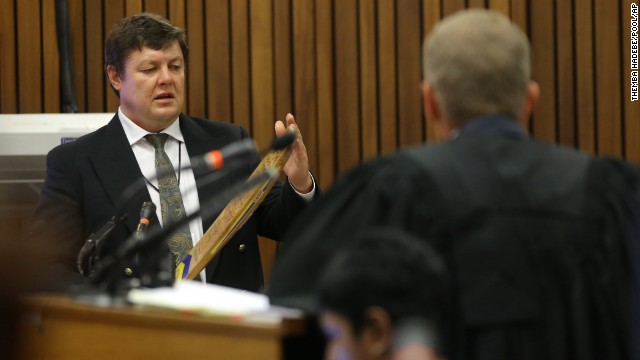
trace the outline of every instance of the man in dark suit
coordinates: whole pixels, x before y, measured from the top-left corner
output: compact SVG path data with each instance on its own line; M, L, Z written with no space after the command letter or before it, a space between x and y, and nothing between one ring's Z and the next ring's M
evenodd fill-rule
M424 145L370 161L341 178L291 229L285 239L288 243L272 271L268 293L272 302L317 311L316 283L324 264L358 233L372 226L399 227L433 245L447 262L452 278L454 316L447 322L452 325L444 355L449 359L627 359L630 351L629 318L634 308L630 288L634 260L628 256L632 246L633 214L638 208L638 170L620 161L592 157L572 149L539 142L527 137L525 125L539 94L538 86L530 77L530 48L525 34L502 15L484 10L470 10L451 16L437 26L425 44L423 96L426 113L447 140L441 143Z
M76 257L88 236L117 214L128 214L104 242L100 252L102 258L113 254L134 231L138 222L142 202L152 200L158 207L151 219L151 226L158 226L163 220L161 213L170 208L161 199L156 172L157 150L146 135L160 133L165 134L164 150L173 166L184 167L190 164L190 157L194 157L248 137L244 128L227 123L191 117L181 113L184 104L185 74L188 52L184 31L158 15L145 13L123 19L114 26L105 44L105 67L109 82L121 101L118 112L107 125L71 143L62 145L52 150L47 157L47 175L31 231L35 248L46 248L47 265L42 270L42 285L47 288L61 289L82 279L76 268ZM309 171L307 156L303 141L299 137L284 171L289 180L275 186L260 207L201 274L209 282L257 292L263 281L257 238L257 233L278 240L287 226L317 191ZM244 180L237 172L220 181L206 183L207 171L199 169L177 171L176 178L184 210L188 214L197 211L213 197L230 185ZM216 214L190 222L186 231L190 242L197 242L213 222ZM139 262L133 256L115 271L123 278L140 276ZM123 194L130 184L146 179L146 186L129 198L123 199ZM252 162L245 164L245 176L258 164L259 156L255 152ZM285 125L279 120L274 127L278 136L284 133ZM291 114L286 117L287 126L297 127Z

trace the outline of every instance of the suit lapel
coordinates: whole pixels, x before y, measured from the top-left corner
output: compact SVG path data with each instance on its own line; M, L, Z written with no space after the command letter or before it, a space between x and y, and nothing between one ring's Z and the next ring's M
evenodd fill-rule
M125 134L117 114L116 114L106 127L104 139L90 158L98 177L109 197L114 208L119 205L118 202L122 202L122 209L116 209L127 213L126 225L132 233L137 226L139 209L144 201L150 201L150 197L143 181L143 176ZM141 188L123 202L122 195L134 182L142 182ZM152 221L157 221L154 214Z
M206 153L214 149L219 149L232 142L232 140L228 134L211 134L197 124L194 120L183 114L180 117L180 125L187 149L190 157L198 156ZM213 184L203 185L202 180L212 173L206 169L194 169L194 175L198 188L198 192L199 202L201 207L205 205L218 194L217 189L229 187L230 178L226 176L223 180ZM207 279L211 278L219 262L220 255L218 253L206 267L207 273ZM213 223L214 217L210 216L202 219L203 229L205 233Z
M180 115L180 126L190 158L202 155L214 149L219 149L232 142L232 140L228 134L211 134L197 124L196 122L185 115ZM194 176L198 186L199 201L201 206L205 204L217 194L217 189L228 187L230 180L228 177L223 178L222 182L217 182L213 184L202 184L203 179L212 173L209 169L194 169ZM203 219L203 224L205 232L214 219Z

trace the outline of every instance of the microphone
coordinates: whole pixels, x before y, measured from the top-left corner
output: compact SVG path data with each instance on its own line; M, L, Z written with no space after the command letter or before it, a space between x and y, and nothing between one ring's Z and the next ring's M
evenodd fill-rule
M275 138L272 142L270 147L265 150L265 152L272 150L280 150L288 147L293 145L298 136L296 130L287 130L283 135Z
M91 272L96 255L97 250L98 251L103 240L108 237L117 225L128 215L126 213L119 216L115 215L106 222L100 229L89 236L77 255L76 264L81 275L88 276Z
M135 232L136 234L140 234L144 233L147 229L150 222L149 218L150 218L152 214L156 212L156 206L153 202L149 201L144 201L140 213L140 219Z
M222 169L226 160L250 159L256 150L256 144L252 139L248 138L230 144L218 150L213 150L203 155L190 158L191 168L195 169L204 168L215 170ZM280 150L292 145L297 138L297 131L288 131L281 136L275 138L269 147L259 153L265 153L272 150ZM189 166L180 168L186 170Z
M231 143L220 149L212 150L200 156L195 156L190 158L190 165L180 167L173 170L198 169L204 168L212 170L219 170L223 168L226 161L232 160L236 161L244 159L251 159L256 152L256 144L252 139L248 138ZM281 136L275 138L269 147L259 152L262 154L272 150L280 150L292 145L297 138L297 131L293 130L288 130ZM165 174L156 174L156 179Z
M221 169L224 165L225 160L238 159L249 159L256 151L255 143L252 139L249 138L234 142L220 149L213 150L200 156L195 156L190 159L191 164L191 168L195 169L204 168L215 170ZM186 166L180 169L187 169L190 167Z

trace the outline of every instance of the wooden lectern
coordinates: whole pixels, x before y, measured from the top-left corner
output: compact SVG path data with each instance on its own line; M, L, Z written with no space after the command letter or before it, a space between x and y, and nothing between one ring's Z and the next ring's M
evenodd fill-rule
M283 359L282 341L285 337L300 335L305 331L304 319L283 319L279 321L261 321L257 319L222 316L205 316L166 310L128 306L117 307L109 306L102 307L78 302L66 297L49 295L30 297L25 300L18 326L19 336L19 359L87 359L91 360L158 359Z

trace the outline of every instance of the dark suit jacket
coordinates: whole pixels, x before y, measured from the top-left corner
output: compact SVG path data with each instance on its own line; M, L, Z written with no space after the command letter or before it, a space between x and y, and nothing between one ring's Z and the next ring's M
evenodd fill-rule
M76 255L87 237L98 229L111 217L117 213L116 204L127 187L135 181L141 181L142 175L119 120L117 114L107 125L73 142L56 147L47 156L47 176L42 190L39 204L35 212L31 236L37 248L43 249L46 259L42 271L45 288L55 288L79 281L75 263ZM278 240L287 226L306 204L285 181L276 185L259 208L219 254L207 267L207 282L254 291L258 291L262 284L262 272L257 239L257 234ZM243 128L231 124L180 115L180 126L189 155L193 157L249 136ZM151 200L146 187L126 202L124 210L128 215L105 242L103 255L112 253L132 234L139 220L139 213L142 202ZM241 180L241 175L248 175L259 161L257 153L254 161L246 166L247 171L201 187L201 182L209 172L205 170L194 171L201 206L226 187ZM203 230L207 231L217 214L203 219ZM132 268L136 274L136 264L129 259L122 266ZM154 214L151 226L159 226Z
M416 235L437 248L449 265L452 278L451 316L443 331L449 336L447 359L628 359L629 334L628 322L631 305L629 287L631 276L626 235L632 213L631 200L637 187L637 174L626 164L612 160L592 158L575 150L538 142L526 137L513 118L487 117L474 120L462 129L458 137L443 143L421 146L366 163L336 182L320 201L311 206L286 237L287 244L272 272L268 292L272 303L300 307L314 313L316 308L314 284L328 260L360 230L377 226L397 227Z

